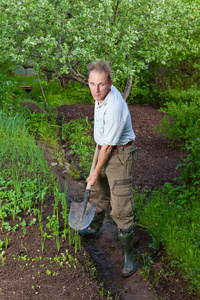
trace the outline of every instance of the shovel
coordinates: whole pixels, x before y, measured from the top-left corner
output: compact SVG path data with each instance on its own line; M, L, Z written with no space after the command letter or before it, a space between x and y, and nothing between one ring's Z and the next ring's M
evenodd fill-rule
M89 226L92 221L93 220L97 205L97 203L91 203L89 200L90 193L91 187L91 182L90 180L87 184L85 193L84 198L82 202L78 202L72 201L69 213L68 220L70 227L74 229L75 230L82 230ZM94 156L90 172L91 174L95 168L97 162L98 152L98 145L96 145L95 153Z

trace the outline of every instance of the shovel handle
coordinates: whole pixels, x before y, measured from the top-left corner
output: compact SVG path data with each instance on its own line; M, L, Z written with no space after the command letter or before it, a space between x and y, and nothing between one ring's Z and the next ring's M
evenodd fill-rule
M94 155L92 164L90 172L90 175L94 170L95 168L97 163L98 153L98 145L96 144L95 152ZM91 188L91 181L90 181L87 183L86 190L90 190Z

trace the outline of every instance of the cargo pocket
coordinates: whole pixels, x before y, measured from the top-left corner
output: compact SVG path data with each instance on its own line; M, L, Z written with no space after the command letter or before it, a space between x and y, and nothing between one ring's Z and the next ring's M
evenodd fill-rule
M132 221L133 217L133 196L131 186L131 180L120 180L118 181L114 181L112 189L112 208L111 215L117 224L119 225L119 222L121 222L131 218Z
M131 186L132 181L130 179L128 180L122 180L114 181L113 187L112 188L112 192L113 196L118 197L125 197L130 196L132 195L132 191Z

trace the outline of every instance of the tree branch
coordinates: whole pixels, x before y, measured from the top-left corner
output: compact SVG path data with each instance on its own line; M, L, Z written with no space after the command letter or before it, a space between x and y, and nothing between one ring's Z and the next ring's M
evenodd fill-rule
M126 101L130 93L132 85L133 80L132 77L129 76L127 80L126 85L124 91L123 93L122 91L122 96L124 99Z
M68 66L73 76L78 77L84 78L82 79L85 80L86 82L86 80L85 76L81 74L78 70L75 71L72 67L70 63L68 63Z

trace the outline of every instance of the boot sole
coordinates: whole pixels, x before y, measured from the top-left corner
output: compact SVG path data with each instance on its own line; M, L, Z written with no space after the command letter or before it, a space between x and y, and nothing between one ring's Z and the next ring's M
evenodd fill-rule
M122 273L122 277L125 278L130 276L136 272L137 270L137 268L133 269L131 272L127 273Z

